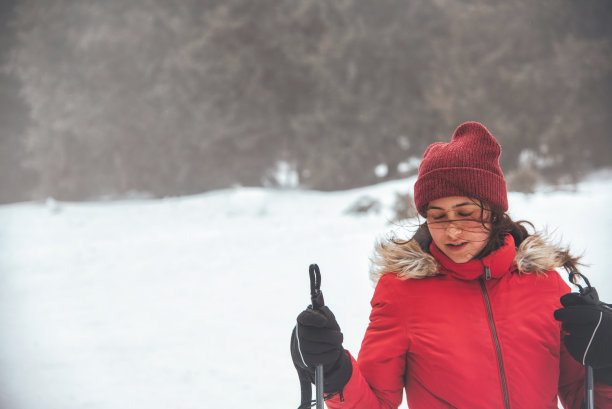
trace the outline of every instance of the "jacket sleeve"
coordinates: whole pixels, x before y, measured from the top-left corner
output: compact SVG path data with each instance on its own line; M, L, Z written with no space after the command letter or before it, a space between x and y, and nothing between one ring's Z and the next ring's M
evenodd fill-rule
M585 372L585 368L570 355L565 346L563 340L563 332L561 332L560 367L560 374L558 391L559 397L565 409L581 409L585 394L584 376ZM612 386L598 383L595 384L594 397L595 409L605 409L612 408ZM568 285L559 277L560 287L560 296L571 291Z
M394 288L397 282L394 274L387 274L380 279L371 302L372 308L369 324L357 360L352 359L353 369L351 378L343 390L342 396L337 396L327 401L327 406L331 409L397 409L401 403L404 385L405 365L405 356L409 346L408 338L402 311L398 306Z

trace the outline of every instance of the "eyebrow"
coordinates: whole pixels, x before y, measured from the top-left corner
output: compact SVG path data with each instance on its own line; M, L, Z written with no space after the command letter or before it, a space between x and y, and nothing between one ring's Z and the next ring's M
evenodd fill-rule
M470 202L465 202L452 206L452 208L456 208L468 205L474 205L474 203ZM444 210L444 209L439 207L433 206L429 206L428 209L433 209Z

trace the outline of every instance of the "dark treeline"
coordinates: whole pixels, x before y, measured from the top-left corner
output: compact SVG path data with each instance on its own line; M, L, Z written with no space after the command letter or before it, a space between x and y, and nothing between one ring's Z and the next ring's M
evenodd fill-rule
M53 197L74 200L147 192L156 196L188 194L235 185L274 184L273 169L282 161L295 171L302 187L329 190L349 188L409 175L413 168L401 164L420 156L427 145L436 140L447 140L458 123L473 119L484 123L503 144L502 166L509 177L573 182L587 171L612 165L612 4L608 0L578 1L339 0L329 1L289 0L130 0L2 0L0 36L1 202ZM386 174L373 171L380 163L387 166Z

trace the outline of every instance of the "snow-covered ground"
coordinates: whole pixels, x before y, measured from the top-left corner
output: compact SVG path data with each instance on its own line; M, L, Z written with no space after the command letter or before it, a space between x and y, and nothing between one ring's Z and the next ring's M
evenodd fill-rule
M399 225L388 224L395 193L411 191L414 180L403 180L350 191L329 193L248 188L237 188L184 198L87 203L28 203L0 206L0 407L4 409L87 409L293 408L299 405L299 384L289 356L289 338L295 317L309 302L308 264L315 262L321 266L326 303L333 309L345 335L345 346L356 354L367 323L372 288L367 274L374 240L392 229L407 236L415 220ZM582 183L576 191L510 194L511 213L515 219L529 219L575 249L590 266L584 269L605 300L612 300L611 260L612 181L600 178ZM367 195L381 199L383 206L381 213L355 217L343 213L357 198Z

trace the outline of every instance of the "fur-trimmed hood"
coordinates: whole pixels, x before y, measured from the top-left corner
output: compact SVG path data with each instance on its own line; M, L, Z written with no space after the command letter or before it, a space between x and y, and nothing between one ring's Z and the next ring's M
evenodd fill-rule
M420 279L439 274L439 265L435 258L430 254L422 250L421 246L414 240L404 241L391 238L379 241L376 245L374 255L371 259L370 277L375 285L385 273L395 273L401 279ZM543 273L561 267L567 262L574 259L569 255L568 250L551 243L541 235L535 234L524 239L517 249L513 263L521 273Z

